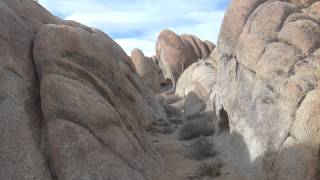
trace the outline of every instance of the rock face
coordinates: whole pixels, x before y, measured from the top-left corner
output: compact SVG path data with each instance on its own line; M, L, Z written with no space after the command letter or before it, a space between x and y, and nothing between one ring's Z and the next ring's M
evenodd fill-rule
M118 179L145 179L144 176L150 177L159 166L160 159L144 136L142 127L148 127L152 120L156 121L155 113L139 91L142 87L141 82L135 79L133 70L122 71L120 65L125 66L129 69L133 67L130 60L119 46L112 40L101 32L97 31L88 31L80 27L74 27L66 25L46 25L41 28L34 42L34 58L40 81L40 86L42 109L44 118L47 123L49 152L58 178L65 179L78 179L82 177ZM90 154L82 152L91 152Z
M145 136L145 130L153 124L180 119L180 110L183 105L183 113L189 118L199 115L203 115L215 118L217 131L215 142L221 142L217 146L239 176L246 180L319 180L320 173L320 2L315 0L233 0L225 16L217 46L207 41L202 41L191 35L177 35L168 29L160 33L156 46L157 56L152 58L146 58L140 50L134 50L130 59L121 48L109 37L101 31L70 21L63 21L53 16L33 0L0 0L0 87L0 179L43 180L76 180L81 179L132 180L146 180L155 179L163 169L163 160ZM168 118L148 86L158 92L163 81L159 74L158 61L166 79L171 80L175 88L175 94L166 92L158 97L166 107ZM225 137L232 139L225 144Z
M160 68L161 68L164 74L164 78L171 80L174 87L176 86L176 83L179 77L188 66L195 62L199 59L207 58L210 54L215 45L209 42L203 42L195 36L189 35L185 35L179 36L173 32L169 30L163 30L160 34L157 40L156 45L156 54L160 64Z
M32 1L6 0L0 0L0 17L2 24L0 27L0 113L0 160L1 163L0 174L1 179L23 179L27 180L40 179L47 180L51 179L51 174L46 159L42 153L40 153L42 137L41 130L44 126L40 106L39 91L39 87L32 58L32 43L37 29L46 23L59 23L59 20L50 15L47 11Z
M154 149L145 137L144 128L148 128L152 122L164 116L163 109L154 98L150 90L144 86L128 56L111 38L99 31L71 21L62 22L51 15L35 2L27 0L0 0L0 18L3 24L0 28L0 72L1 76L0 81L0 160L1 164L0 173L1 179L24 179L28 180L39 179L57 179L62 180L85 179L134 180L150 179L160 171L162 166L162 159Z
M133 49L131 55L131 59L135 67L137 72L142 79L144 83L156 93L160 92L160 88L161 82L162 72L156 60L154 60L151 58L145 57L143 53L140 49Z
M184 97L190 92L193 91L197 93L203 100L207 100L211 93L212 95L213 91L215 91L216 78L217 68L210 61L206 61L202 60L193 64L186 69L180 77L177 83L177 87L175 92L177 96ZM207 76L203 76L204 73Z
M202 60L193 64L186 69L183 73L178 80L176 89L175 94L181 98L185 98L184 109L185 118L188 119L192 118L197 115L205 114L207 110L212 112L209 114L214 114L213 105L215 99L212 99L215 95L217 68L212 62L208 60L206 61ZM208 109L206 108L208 104Z
M216 103L217 111L222 110L227 113L230 126L231 133L236 133L241 135L248 149L252 165L248 167L239 167L248 179L277 179L286 180L315 179L316 170L319 165L319 159L318 155L320 140L320 111L319 87L320 69L320 53L319 49L320 37L320 19L319 2L314 0L269 1L265 0L234 0L227 11L222 25L217 48L219 53L220 63L217 78L217 94Z

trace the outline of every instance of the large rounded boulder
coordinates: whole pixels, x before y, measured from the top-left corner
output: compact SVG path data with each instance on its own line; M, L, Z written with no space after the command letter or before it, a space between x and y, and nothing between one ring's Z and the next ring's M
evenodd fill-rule
M62 180L89 179L142 180L152 179L162 170L162 159L146 137L145 131L153 122L164 118L164 110L155 99L152 92L142 82L129 58L117 43L99 30L93 29L72 21L63 21L53 16L37 3L30 0L0 0L0 17L2 24L0 28L0 85L0 160L1 164L0 173L0 179L43 180L57 179Z
M55 172L59 179L80 179L85 176L91 179L105 179L138 180L150 178L161 169L161 159L144 135L144 128L148 128L152 122L160 117L154 107L156 102L149 102L152 98L135 72L134 67L129 58L121 48L110 38L102 32L74 23L68 22L62 25L46 25L42 27L35 38L33 52L35 64L40 82L40 90L42 113L47 127L48 149ZM145 99L148 95L150 99Z
M131 59L135 67L137 72L146 86L152 89L154 93L156 93L160 92L161 78L162 72L159 66L156 61L151 58L145 56L141 50L139 49L133 49L131 53Z
M39 86L32 56L32 46L35 35L41 26L47 23L52 23L59 24L60 20L56 18L35 2L27 0L23 1L17 0L0 0L0 18L1 22L0 31L0 109L0 162L1 166L0 171L0 179L16 179L31 180L35 179L52 180L48 161L42 148L42 141L44 137L41 132L45 125L42 119L42 115L40 107Z
M220 59L220 63L217 78L217 97L216 101L217 113L221 110L227 113L231 133L241 135L248 151L250 165L237 167L249 180L264 179L298 180L302 179L317 180L316 172L319 167L320 158L318 154L320 142L320 136L319 132L320 126L319 86L320 74L320 25L319 2L314 0L298 0L284 1L262 0L233 0L225 15L217 45Z
M196 37L191 35L178 35L172 31L168 30L163 30L160 34L157 40L156 45L156 54L160 64L160 68L162 69L165 78L171 80L175 89L177 81L179 77L188 66L195 62L199 59L203 59L208 58L214 46L212 43L206 43L202 41Z

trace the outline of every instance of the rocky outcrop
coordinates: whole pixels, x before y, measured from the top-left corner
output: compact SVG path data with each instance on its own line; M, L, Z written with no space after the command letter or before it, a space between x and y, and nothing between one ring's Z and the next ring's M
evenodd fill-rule
M1 179L57 179L61 180L84 179L136 180L150 179L162 170L162 160L145 136L144 129L150 127L152 122L163 118L164 114L161 106L154 98L151 91L145 86L136 72L133 64L125 53L111 38L99 31L71 21L62 22L51 15L35 2L28 0L0 0L0 18L3 24L0 28L0 75L0 122L0 160L1 164L0 173Z
M162 72L158 64L156 59L149 58L144 56L143 52L139 49L133 49L131 53L131 59L135 67L137 72L143 81L146 85L147 86L152 89L154 93L156 93L160 92L161 83L164 81L163 78Z
M156 54L159 61L160 67L164 73L164 77L171 80L174 87L176 86L176 83L179 77L188 66L195 62L199 59L204 59L208 57L214 47L213 43L207 42L203 42L195 36L189 35L183 35L179 36L173 32L169 30L163 30L160 34L157 40L156 45Z
M217 48L219 53L220 65L217 76L217 96L216 100L217 112L221 110L227 113L231 133L236 133L241 135L248 149L248 152L252 165L239 167L248 179L278 179L285 180L316 179L315 175L319 160L317 153L319 149L320 137L319 131L320 127L319 106L320 100L318 96L320 64L319 58L320 28L320 12L317 8L320 2L312 0L273 1L261 0L234 0L227 11L222 25Z
M186 69L183 73L178 80L176 89L175 94L181 98L185 98L184 109L185 118L188 119L207 113L206 110L210 111L214 114L213 106L214 101L215 91L216 79L217 69L212 62L208 60L206 61L202 60L193 64ZM208 104L208 109L206 108Z
M160 158L145 138L142 127L148 127L152 121L156 122L157 118L151 107L141 94L142 81L135 80L133 70L126 72L121 70L119 64L132 68L130 60L119 46L111 39L101 32L97 31L88 31L80 27L64 25L46 25L41 28L34 42L34 58L40 81L41 102L43 115L47 124L49 152L58 177L62 179L77 179L87 176L91 178L134 179L144 179L151 176L153 172L159 169ZM79 153L88 151L93 153Z
M207 100L211 93L212 94L215 89L217 68L209 61L206 61L202 60L200 61L195 63L188 67L183 73L180 77L177 83L176 92L175 90L176 95L180 96L181 97L185 97L189 92L193 91L197 93L203 100Z
M215 47L215 45L209 41L208 40L204 41L204 42L200 40L200 39L193 35L184 34L180 36L184 43L189 44L192 46L194 54L195 54L197 59L204 59L208 58L210 54L213 50Z
M207 40L204 41L204 42L206 45L210 53L211 52L212 53L216 46L214 46L216 45L211 42Z
M32 55L32 43L36 32L44 23L54 23L58 24L59 20L50 15L48 12L33 1L7 0L0 0L0 17L2 24L0 27L0 119L0 160L1 163L0 174L1 179L21 179L30 180L37 179L50 180L51 176L47 160L41 152L42 130L44 126L40 106L39 85L36 75Z
M213 123L215 127L215 131L218 133L221 129L229 129L228 125L223 121L218 119L215 104L217 94L216 89L217 91L216 83L217 85L217 74L219 66L219 60L218 55L216 50L213 50L211 54L207 59L198 61L188 67L179 78L176 86L175 95L181 99L182 107L184 120L192 120L201 121L202 119L206 119Z
M157 41L156 57L146 58L140 50L134 50L130 59L117 43L101 31L85 26L73 21L63 21L53 16L35 2L30 0L0 0L0 62L0 179L45 180L56 179L63 180L86 179L129 180L143 180L156 179L163 171L163 160L145 135L145 129L153 129L152 125L163 126L160 130L166 133L172 132L168 122L182 123L181 116L194 120L205 118L214 120L216 128L214 140L216 149L224 159L225 165L233 170L222 175L249 180L317 180L320 175L320 41L320 2L315 0L234 0L226 13L219 38L217 48L210 42L201 40L191 35L178 35L168 30L161 32ZM165 83L159 73L158 62L167 80L171 80L174 86L175 94L171 91L158 94L158 99L165 107L167 114L154 96L154 92L159 92L161 83Z

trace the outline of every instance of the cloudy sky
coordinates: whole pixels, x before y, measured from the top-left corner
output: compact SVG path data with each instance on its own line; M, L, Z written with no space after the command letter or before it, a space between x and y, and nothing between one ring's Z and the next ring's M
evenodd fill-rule
M218 33L224 14L224 12L229 3L229 0L40 0L40 4L47 8L49 11L63 19L74 20L82 23L102 30L112 37L115 41L119 43L129 55L133 48L141 48L145 54L150 56L155 54L155 42L159 33L164 29L170 29L174 31L178 34L193 34L204 40L206 39L216 43Z

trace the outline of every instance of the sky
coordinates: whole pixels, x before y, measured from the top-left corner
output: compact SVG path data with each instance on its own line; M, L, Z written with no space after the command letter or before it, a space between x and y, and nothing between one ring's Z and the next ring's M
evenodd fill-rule
M229 3L229 0L39 0L40 4L50 11L53 14L63 19L74 20L91 27L97 28L103 31L116 41L126 52L130 56L132 49L137 48L141 49L145 55L150 56L155 55L155 47L157 38L160 32L165 29L169 29L179 34L193 34L203 40L209 40L216 44L218 34L224 15L224 13Z

